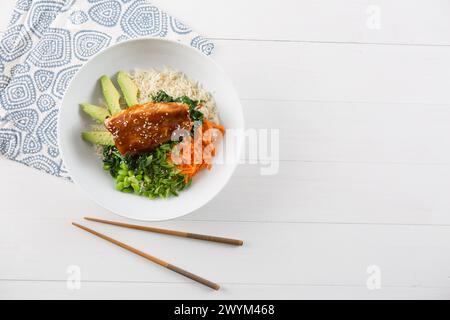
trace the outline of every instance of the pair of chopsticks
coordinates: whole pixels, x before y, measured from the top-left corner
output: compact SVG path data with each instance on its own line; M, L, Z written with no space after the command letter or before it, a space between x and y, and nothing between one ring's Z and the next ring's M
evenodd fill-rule
M124 243L89 228L73 222L73 225L101 238L153 262L170 270L180 274L215 290L217 290L221 287L218 284L196 275L188 271L178 267L168 262L146 253ZM90 217L83 217L87 220L126 228L169 235L181 237L215 242L239 246L243 245L243 241L234 239L201 234L172 230L158 228L146 226L130 224L119 222Z

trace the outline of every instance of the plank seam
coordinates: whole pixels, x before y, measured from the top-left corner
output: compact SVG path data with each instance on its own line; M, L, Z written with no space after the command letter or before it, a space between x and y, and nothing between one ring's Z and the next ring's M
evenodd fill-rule
M223 220L211 220L195 219L179 218L178 221L195 222L234 223L248 223L287 224L298 224L331 225L368 226L388 226L411 227L433 227L450 228L450 224L436 224L430 223L426 224L414 223L401 223L379 222L343 222L335 221L331 222L321 221L304 221L274 220Z
M347 284L323 284L301 283L273 283L251 282L247 283L241 282L219 282L224 285L237 286L283 286L290 287L294 286L301 287L333 287L366 288L366 285ZM104 280L82 280L82 283L89 283L96 284L94 283L117 284L170 284L174 285L183 284L192 284L188 281L175 281L171 282L167 281L148 281ZM50 279L0 279L0 282L37 282L60 283L64 283L68 280ZM432 286L412 284L410 285L383 285L383 288L409 288L444 289L449 288L449 286Z
M382 46L401 46L424 47L450 47L450 44L430 43L431 44L421 43L406 43L398 42L400 43L388 42L369 42L347 41L331 41L309 40L287 39L269 39L247 38L239 38L217 37L208 37L208 39L215 41L224 41L257 42L263 42L286 43L290 43L323 44L330 44L353 45L359 45Z

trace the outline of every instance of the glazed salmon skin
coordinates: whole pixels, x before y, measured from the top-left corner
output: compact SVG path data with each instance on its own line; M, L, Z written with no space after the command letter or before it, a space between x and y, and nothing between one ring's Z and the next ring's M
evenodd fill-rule
M192 122L189 116L189 107L185 104L172 102L164 103L149 102L144 104L133 106L123 110L115 115L105 119L104 123L109 132L113 135L115 145L122 155L130 154L133 155L145 152L150 152L162 144L170 141L172 132L179 129L191 130Z

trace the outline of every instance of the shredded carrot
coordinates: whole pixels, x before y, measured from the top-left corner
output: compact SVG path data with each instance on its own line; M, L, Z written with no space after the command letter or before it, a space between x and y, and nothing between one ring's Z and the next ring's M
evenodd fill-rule
M180 172L186 176L185 181L186 183L190 181L199 171L205 168L210 169L212 168L211 162L216 150L214 145L217 141L218 136L213 133L215 132L207 131L211 129L216 129L220 131L221 135L220 136L224 135L225 129L223 126L207 120L204 120L201 127L197 128L197 130L201 130L202 135L202 139L191 139L191 146L190 159L183 159L184 161L176 166L180 170ZM199 164L195 162L199 162L195 157L195 155L201 155L201 160ZM207 148L208 152L203 152Z

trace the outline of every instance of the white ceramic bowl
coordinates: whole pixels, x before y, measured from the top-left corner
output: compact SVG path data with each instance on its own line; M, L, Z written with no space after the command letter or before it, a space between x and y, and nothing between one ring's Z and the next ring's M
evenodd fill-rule
M220 192L230 178L237 164L243 138L232 138L229 133L225 134L228 158L225 163L214 165L211 171L205 170L197 175L189 188L181 192L179 196L168 199L151 200L140 196L116 191L114 179L102 167L101 159L95 154L93 146L81 139L81 132L87 130L92 122L80 109L79 103L84 102L98 103L101 97L98 80L102 74L113 76L120 70L132 71L136 68L161 68L168 66L183 72L190 78L197 80L203 84L204 88L212 93L217 103L221 123L228 129L243 129L244 125L242 108L237 94L231 82L222 69L210 58L190 47L173 41L147 38L127 41L111 46L95 56L80 69L71 82L65 94L59 115L58 126L58 136L60 148L64 162L74 182L84 190L91 199L113 212L126 217L142 220L164 220L179 217L200 208ZM217 157L221 157L224 151L219 147ZM228 151L233 149L231 159Z

